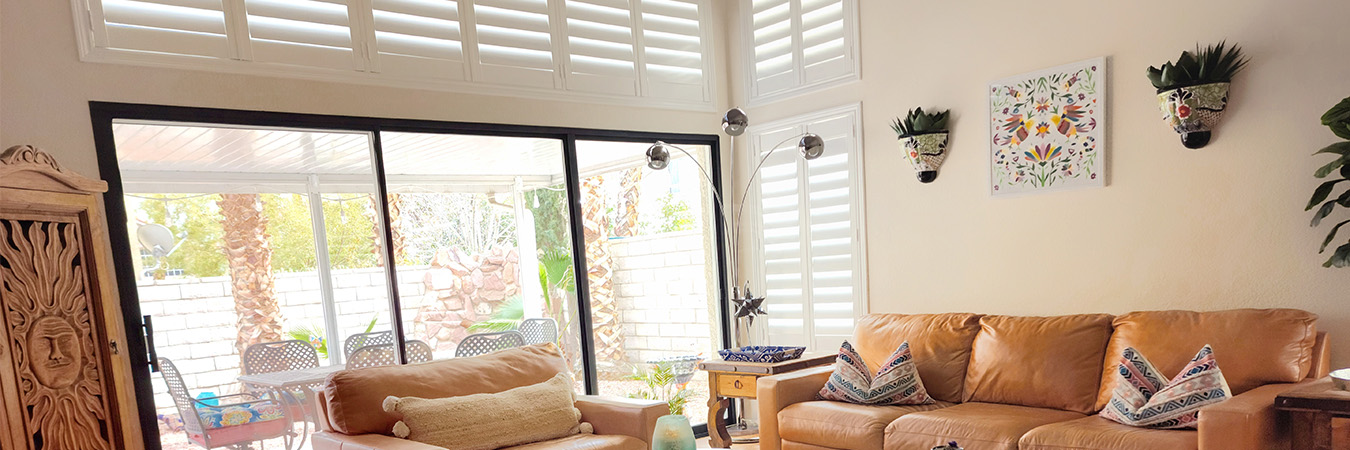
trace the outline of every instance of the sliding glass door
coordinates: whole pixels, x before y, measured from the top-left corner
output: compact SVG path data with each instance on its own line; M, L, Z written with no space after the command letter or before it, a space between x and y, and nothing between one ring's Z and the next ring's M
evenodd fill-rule
M696 424L706 420L707 377L693 369L699 360L713 356L727 334L720 262L722 225L712 203L718 159L715 136L681 135L379 119L94 103L92 109L101 171L112 187L107 199L114 248L125 313L147 446L152 449L213 445L211 428L242 399L273 398L299 438L316 429L313 408L324 378L333 371L468 357L519 345L552 344L561 349L579 392L679 402ZM678 144L689 152L673 156L670 167L658 171L647 168L644 152L657 139ZM270 446L281 445L286 431L262 426L247 437Z

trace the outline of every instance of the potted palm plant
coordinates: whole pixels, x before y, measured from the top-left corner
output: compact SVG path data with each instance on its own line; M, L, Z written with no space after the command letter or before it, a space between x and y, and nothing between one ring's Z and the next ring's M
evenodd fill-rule
M1322 124L1329 127L1335 135L1344 140L1327 146L1314 154L1328 153L1337 155L1336 159L1318 169L1314 175L1318 178L1325 178L1333 173L1337 173L1339 177L1322 183L1316 189L1305 209L1309 210L1318 207L1310 225L1315 227L1320 225L1321 221L1333 212L1337 205L1345 208L1350 206L1350 188L1335 198L1327 201L1337 184L1350 180L1350 134L1350 98L1345 98L1326 112L1321 118ZM1322 266L1342 268L1350 265L1350 242L1337 247L1332 256ZM1323 253L1335 238L1340 228L1350 222L1346 220L1336 224L1325 238L1318 253Z
M1209 142L1212 130L1217 124L1226 108L1231 80L1248 62L1237 45L1227 48L1225 41L1201 49L1198 43L1194 54L1185 50L1175 62L1168 62L1159 67L1149 67L1148 76L1158 93L1158 97L1165 121L1177 132L1181 134L1182 143L1188 148L1195 149L1203 147Z
M904 118L895 118L891 125L898 137L901 146L905 151L907 157L916 171L919 182L930 183L936 179L938 169L945 159L949 133L947 129L948 111L926 113L921 107L910 110Z

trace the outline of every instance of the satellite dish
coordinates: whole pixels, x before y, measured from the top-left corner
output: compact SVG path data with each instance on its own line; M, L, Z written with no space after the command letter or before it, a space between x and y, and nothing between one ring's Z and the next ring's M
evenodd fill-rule
M150 223L139 226L136 233L139 242L142 247L149 252L156 258L161 258L169 256L176 248L177 240L170 229L162 225Z

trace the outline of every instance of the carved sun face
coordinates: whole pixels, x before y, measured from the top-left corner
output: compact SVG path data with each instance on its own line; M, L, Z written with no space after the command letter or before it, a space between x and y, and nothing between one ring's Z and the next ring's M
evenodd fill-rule
M51 388L60 389L74 384L80 374L82 354L76 331L66 320L56 316L47 316L41 318L34 323L28 335L28 339L33 373L40 383Z

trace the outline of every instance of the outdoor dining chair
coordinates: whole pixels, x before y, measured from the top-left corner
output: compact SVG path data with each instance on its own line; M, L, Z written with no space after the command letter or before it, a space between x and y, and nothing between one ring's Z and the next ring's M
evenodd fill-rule
M251 448L250 443L281 437L289 449L295 436L287 409L278 400L249 393L193 398L175 365L170 359L161 357L158 361L159 370L173 400L188 438L192 442L207 449L227 447L239 449Z
M344 340L343 347L345 359L350 360L354 352L363 347L375 345L388 344L393 344L394 342L392 331L381 331L377 332L360 333L349 336Z
M475 356L510 348L525 346L525 336L519 331L512 330L502 332L473 334L464 338L456 348L455 358Z
M298 339L254 344L246 348L242 357L242 373L246 375L280 372L320 367L317 352L312 344ZM303 392L296 390L281 393L284 401L291 407L305 408L308 403ZM245 383L245 388L255 394L268 391L269 387ZM310 390L316 392L320 390L320 382L308 386ZM313 411L305 411L306 416L311 416Z
M396 365L396 356L394 350L394 344L380 344L378 345L370 345L359 348L351 354L346 365L346 369L357 369L371 367ZM426 342L416 340L406 342L405 350L409 364L427 362L432 360L432 349Z
M557 342L559 332L557 322L551 318L532 318L523 320L518 327L518 331L523 335L527 345Z

